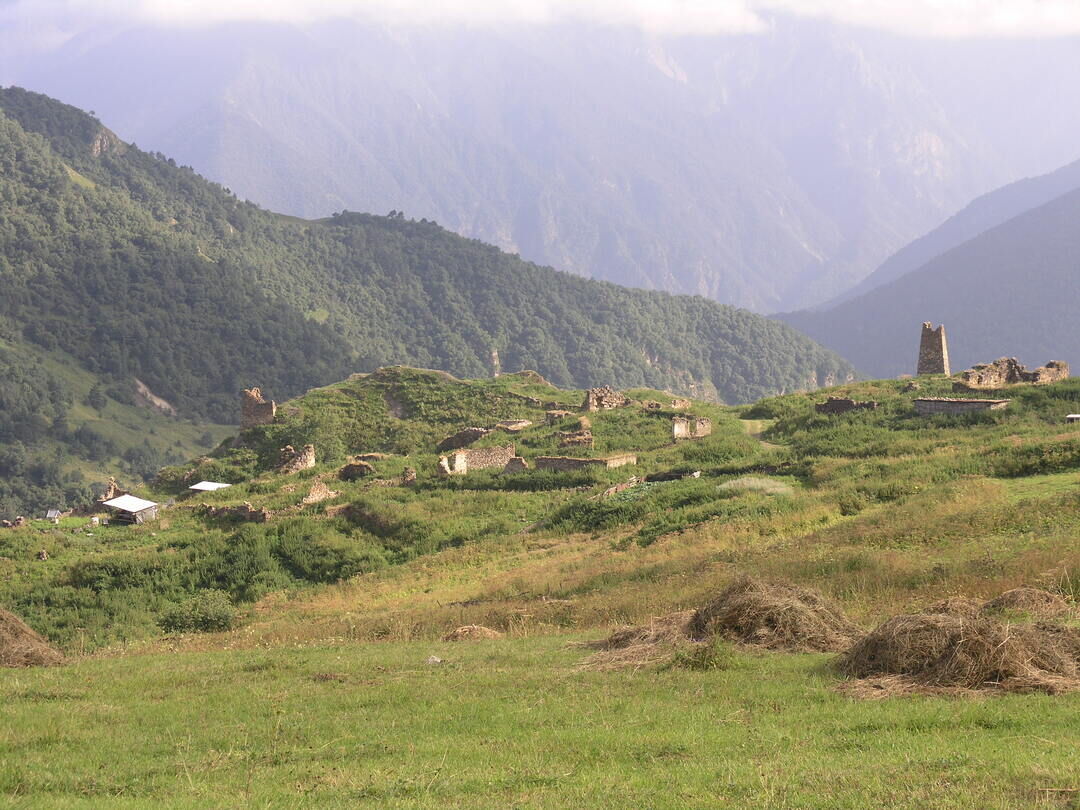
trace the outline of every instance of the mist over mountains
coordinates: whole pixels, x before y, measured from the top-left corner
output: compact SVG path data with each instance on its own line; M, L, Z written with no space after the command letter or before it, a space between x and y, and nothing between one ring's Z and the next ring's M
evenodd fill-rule
M761 311L791 310L819 304L845 291L905 244L936 226L979 194L1021 177L1045 172L1078 158L1074 137L1080 115L1074 84L1053 79L1076 74L1080 55L1068 40L997 42L911 39L819 21L777 16L766 33L678 38L586 24L499 28L393 27L347 23L298 25L239 23L193 28L97 26L58 46L2 65L3 78L96 111L126 139L170 155L263 206L303 216L325 216L336 210L403 211L557 268L633 286L699 294Z

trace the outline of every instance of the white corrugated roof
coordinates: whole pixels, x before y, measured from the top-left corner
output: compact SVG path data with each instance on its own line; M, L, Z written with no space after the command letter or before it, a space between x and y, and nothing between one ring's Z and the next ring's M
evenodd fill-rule
M200 491L213 491L223 489L231 486L231 484L225 483L206 481L202 481L188 488L191 490Z
M103 506L123 511L132 513L136 513L158 505L154 502L146 500L130 495L124 495L104 502Z

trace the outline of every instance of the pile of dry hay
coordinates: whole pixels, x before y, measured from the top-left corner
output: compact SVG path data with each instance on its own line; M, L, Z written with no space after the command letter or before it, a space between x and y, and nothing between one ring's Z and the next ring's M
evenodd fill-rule
M892 617L851 647L838 661L839 671L858 679L841 685L841 691L857 697L878 697L919 692L956 693L978 690L1017 692L1040 691L1055 694L1080 689L1080 629L1047 623L1013 624L994 615L1004 610L1023 610L1031 614L1056 615L1069 610L1068 603L1054 594L1030 588L1012 590L983 605L964 599L945 600L920 613Z
M669 660L673 652L681 646L706 643L717 638L771 650L797 652L836 652L848 648L863 631L816 591L787 584L762 582L745 576L731 584L701 609L676 613L654 619L647 625L619 630L604 640L587 645L599 651L583 663L583 668L599 670L645 666Z
M468 625L457 628L443 636L443 641L451 641L449 642L491 639L498 639L503 637L503 633L487 627L479 625Z
M0 608L0 667L24 667L57 665L63 662L63 655L15 615Z

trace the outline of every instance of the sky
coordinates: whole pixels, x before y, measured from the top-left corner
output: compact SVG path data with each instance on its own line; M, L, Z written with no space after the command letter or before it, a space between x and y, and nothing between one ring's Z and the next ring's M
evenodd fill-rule
M684 35L691 34L749 33L768 29L767 14L779 11L917 36L946 37L1054 37L1080 34L1080 0L0 0L0 25L30 30L74 33L82 27L103 23L146 23L191 26L240 21L315 22L344 18L375 20L392 24L445 24L484 26L506 24L543 24L569 22L636 27L654 34Z

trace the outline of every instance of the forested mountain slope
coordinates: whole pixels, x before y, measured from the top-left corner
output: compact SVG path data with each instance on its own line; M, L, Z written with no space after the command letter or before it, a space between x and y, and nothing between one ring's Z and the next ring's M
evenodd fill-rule
M350 213L311 223L266 212L165 158L126 145L91 116L43 96L13 88L0 92L0 329L13 347L24 341L77 362L108 386L130 391L136 378L177 408L181 417L233 422L239 388L257 383L280 399L357 372L398 363L443 369L465 377L491 374L495 350L504 369L534 368L559 385L649 385L738 403L769 393L811 387L849 375L850 365L782 324L706 300L630 290L537 267L478 242L463 239L429 222Z
M266 207L310 218L339 210L404 211L559 269L633 286L696 294L761 311L788 310L825 302L870 272L891 254L981 193L1014 179L1076 158L1066 134L1077 120L1071 87L1061 86L1052 102L1013 86L1075 71L1075 52L1053 43L1020 44L1002 81L992 51L954 42L914 40L807 19L776 16L767 34L663 37L637 31L578 25L488 28L392 27L348 21L306 25L243 23L172 28L104 26L8 69L18 82L96 110L126 138L168 154ZM1005 139L1002 116L1027 120L1026 138ZM940 86L952 76L967 97Z
M787 321L851 359L861 372L874 376L888 376L915 371L920 323L927 320L946 324L953 370L1005 356L1016 356L1029 365L1060 359L1075 365L1080 361L1080 333L1076 328L1076 314L1080 309L1080 237L1080 188L1017 216L934 258L914 272L822 312L801 312L784 316Z

